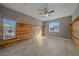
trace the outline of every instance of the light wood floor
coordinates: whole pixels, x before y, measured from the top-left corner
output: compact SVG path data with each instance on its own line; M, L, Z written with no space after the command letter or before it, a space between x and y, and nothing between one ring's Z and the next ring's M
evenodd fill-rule
M75 56L79 55L79 52L75 50L72 43L70 39L66 39L57 37L53 37L45 36L47 37L38 38L34 38L29 40L23 41L19 43L16 44L16 45L1 49L0 50L0 55L5 56Z

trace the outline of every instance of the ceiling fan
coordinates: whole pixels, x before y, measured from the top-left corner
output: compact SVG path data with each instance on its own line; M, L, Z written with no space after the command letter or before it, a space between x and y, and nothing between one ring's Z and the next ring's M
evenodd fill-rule
M39 14L43 15L41 16L47 18L51 12L52 13L56 11L54 10L49 11L47 7L47 5L46 3L45 7L41 13Z

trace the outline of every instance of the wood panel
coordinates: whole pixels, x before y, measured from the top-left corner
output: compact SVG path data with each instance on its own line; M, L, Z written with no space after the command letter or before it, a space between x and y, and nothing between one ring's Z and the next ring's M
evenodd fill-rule
M43 25L41 27L41 32L42 36L44 36L45 30L45 22L43 22Z
M41 28L41 35L44 36L45 29L45 25L42 25Z
M16 28L16 38L15 39L5 40L0 40L0 45L1 47L5 47L10 46L15 44L13 43L17 43L19 41L26 39L26 40L32 38L34 34L35 26L31 24L29 24L17 23Z
M22 39L20 38L22 37L26 39L27 38L31 38L33 36L34 30L34 25L28 24L24 24L18 23L17 25L16 32L16 36L18 39Z
M78 48L79 48L79 23L78 25L79 21L79 16L71 23L72 27L72 40L74 44L75 47Z

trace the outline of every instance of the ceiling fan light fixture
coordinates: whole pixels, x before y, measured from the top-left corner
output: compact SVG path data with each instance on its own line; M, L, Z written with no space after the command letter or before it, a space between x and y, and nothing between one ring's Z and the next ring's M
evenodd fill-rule
M53 10L49 11L47 7L47 5L46 3L44 10L43 8L43 12L39 13L41 14L43 18L49 18L47 17L51 15L49 14L55 11L56 10Z
M48 17L48 14L45 14L42 16L47 17Z

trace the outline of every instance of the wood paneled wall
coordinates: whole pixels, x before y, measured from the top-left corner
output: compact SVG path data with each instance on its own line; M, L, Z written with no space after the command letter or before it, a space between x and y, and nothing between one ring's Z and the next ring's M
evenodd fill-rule
M35 25L30 24L18 23L17 22L16 29L16 38L14 39L4 40L0 40L0 45L1 47L5 47L9 46L14 45L14 43L22 40L27 39L25 40L32 38L34 36L35 26Z
M44 35L45 29L45 25L42 25L41 28L41 35L44 36L45 34Z
M22 39L32 38L34 33L35 27L34 25L30 24L28 24L18 23L16 29L16 37L19 39L23 38Z
M75 47L78 48L79 48L79 23L78 25L79 21L79 16L71 23L72 31L72 40L74 44Z

